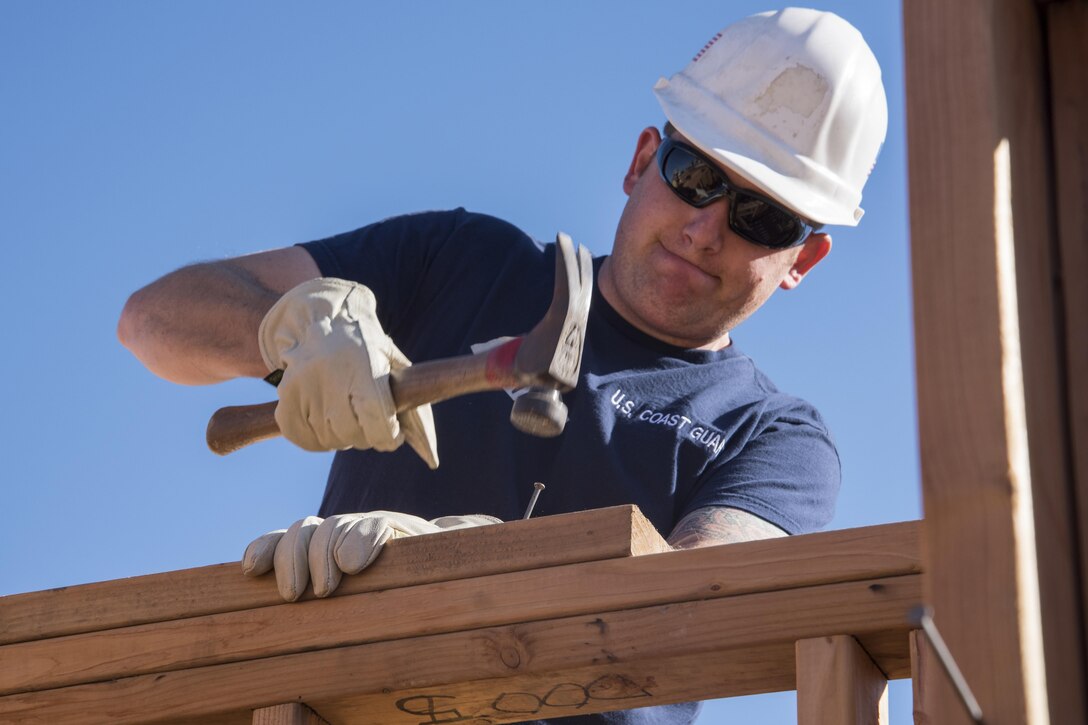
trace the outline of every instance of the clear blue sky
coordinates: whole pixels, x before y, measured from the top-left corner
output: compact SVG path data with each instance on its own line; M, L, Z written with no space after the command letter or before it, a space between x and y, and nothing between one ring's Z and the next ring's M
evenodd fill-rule
M624 197L620 183L641 128L664 121L650 89L658 77L678 71L715 32L735 19L773 6L747 0L685 4L623 1L386 3L183 2L9 0L0 6L0 274L5 340L0 502L0 595L237 560L250 538L316 510L330 455L304 453L279 440L220 459L206 450L202 437L209 414L222 405L266 400L268 386L250 380L197 389L171 385L146 372L115 340L116 319L129 292L180 265L313 240L401 212L458 206L503 216L545 241L562 229L598 254L607 252ZM831 229L835 250L796 291L778 294L733 337L782 388L813 400L827 417L840 447L844 476L835 529L920 517L910 304L900 3L844 0L821 4L853 22L869 40L883 68L890 107L889 137L864 195L865 218L857 229ZM700 723L794 722L792 693L712 703ZM909 686L892 688L892 723L910 723Z

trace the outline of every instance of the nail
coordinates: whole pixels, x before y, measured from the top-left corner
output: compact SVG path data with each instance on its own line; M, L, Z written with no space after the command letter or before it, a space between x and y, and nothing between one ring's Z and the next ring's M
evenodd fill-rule
M924 635L929 642L938 660L948 676L965 708L974 722L979 724L983 723L983 713L978 703L936 626L932 618L932 610L925 606L917 606L910 612L910 621L916 626L920 626Z
M534 490L532 494L526 510L523 519L529 519L541 492L546 486L540 482L536 482L534 485Z

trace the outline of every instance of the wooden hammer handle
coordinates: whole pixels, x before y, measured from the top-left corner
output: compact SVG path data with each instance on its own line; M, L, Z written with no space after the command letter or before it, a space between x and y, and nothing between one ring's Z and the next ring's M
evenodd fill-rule
M515 338L500 347L476 354L424 362L390 373L389 379L391 392L400 412L468 393L516 386L521 382L514 370L514 360L522 338ZM209 421L206 433L207 446L218 455L226 455L250 444L282 435L275 418L276 401L260 404L224 407L216 411Z
M277 400L261 404L223 407L216 411L209 420L206 433L207 446L217 455L226 455L253 443L282 435L274 416Z

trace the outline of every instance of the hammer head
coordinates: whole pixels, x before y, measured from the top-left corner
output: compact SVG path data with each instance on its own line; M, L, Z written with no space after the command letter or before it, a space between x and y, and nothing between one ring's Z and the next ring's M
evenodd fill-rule
M539 437L554 437L563 432L568 415L567 409L558 390L554 388L534 387L517 397L512 407L510 419L515 428L525 433Z
M544 317L523 340L513 364L517 376L533 383L532 389L515 400L510 419L516 428L530 434L543 437L557 436L563 431L567 418L567 409L558 392L573 389L578 378L592 292L593 277L591 256L585 247L579 246L577 252L570 237L560 231L556 241L556 273L552 302Z
M577 253L570 237L560 231L556 241L556 273L552 302L544 317L523 340L514 362L515 373L521 378L529 380L535 385L566 391L574 387L578 378L592 292L593 276L591 255L585 247L579 245Z

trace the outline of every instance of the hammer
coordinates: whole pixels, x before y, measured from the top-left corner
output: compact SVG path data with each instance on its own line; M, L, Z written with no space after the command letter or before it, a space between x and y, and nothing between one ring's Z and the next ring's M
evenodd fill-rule
M560 231L556 241L556 274L552 301L543 318L526 335L514 338L495 348L474 354L427 361L390 373L390 386L398 412L474 392L530 386L530 391L516 398L511 413L511 423L523 432L542 437L557 436L564 430L568 412L559 394L573 389L578 378L592 292L592 262L588 250L580 244L576 253L571 237ZM209 420L206 435L208 447L218 455L226 455L252 443L279 436L281 432L274 418L277 400L262 404L224 407L216 411Z

